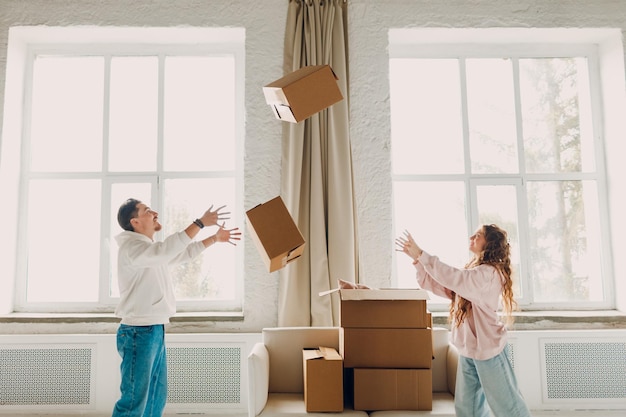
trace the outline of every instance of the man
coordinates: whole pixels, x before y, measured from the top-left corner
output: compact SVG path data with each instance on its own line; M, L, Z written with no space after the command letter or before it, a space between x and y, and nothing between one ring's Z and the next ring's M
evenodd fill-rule
M195 220L184 230L170 235L162 242L154 242L153 237L162 227L158 220L158 213L139 200L129 199L119 207L118 222L125 231L116 237L119 246L118 265L118 277L120 293L120 300L115 313L122 320L117 333L117 349L122 359L121 370L121 397L114 406L113 417L161 417L167 399L167 382L166 351L164 341L164 326L176 312L175 298L169 271L171 265L190 261L206 248L219 242L227 242L233 244L241 238L237 228L231 229L223 228L230 212L222 212L223 206L213 211L211 206L200 218ZM219 226L216 233L200 241L191 241L204 226Z

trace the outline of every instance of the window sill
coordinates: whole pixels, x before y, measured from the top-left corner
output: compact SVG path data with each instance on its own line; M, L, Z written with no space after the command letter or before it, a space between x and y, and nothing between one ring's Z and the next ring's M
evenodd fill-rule
M115 333L120 320L111 313L12 313L0 316L0 334L21 334L44 333L58 334L65 333ZM604 310L602 311L543 311L519 312L515 314L515 322L510 330L572 330L595 329L626 329L626 313L615 310ZM183 312L173 317L169 325L168 332L175 333L195 333L220 331L216 328L216 323L231 322L243 322L243 312ZM448 312L433 312L433 322L435 326L448 327ZM234 331L230 327L229 332Z
M0 334L29 334L38 333L61 334L79 334L83 333L98 334L115 333L121 320L112 313L10 313L0 316ZM242 322L244 318L243 312L181 312L172 317L168 326L168 332L175 333L197 333L221 331L216 328L216 323L229 322Z
M514 324L509 328L512 330L571 330L594 329L622 329L626 328L626 313L616 310L580 311L544 311L532 311L518 312L514 314ZM448 312L433 312L433 322L435 326L443 326L448 327Z
M13 322L38 322L36 323L48 322L52 323L61 322L118 322L121 320L112 313L8 313L10 314L0 315L0 323ZM243 312L180 312L171 318L171 322L186 321L198 321L213 320L226 321L239 320L243 318Z

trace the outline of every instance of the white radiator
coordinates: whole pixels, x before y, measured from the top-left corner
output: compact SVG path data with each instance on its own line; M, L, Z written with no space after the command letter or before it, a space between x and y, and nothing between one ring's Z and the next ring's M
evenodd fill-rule
M626 402L626 341L591 341L582 339L578 341L542 340L541 347L544 381L543 394L546 402L559 401L584 401L590 404L596 402L600 404L613 400Z
M515 371L521 389L530 407L537 410L626 410L626 329L609 330L551 331L528 331L510 332L511 345L514 356Z
M87 345L70 347L52 344L47 346L32 346L24 345L6 346L0 349L0 406L30 407L35 405L58 406L86 406L91 404L93 397L92 371L96 355L94 347Z
M17 415L27 410L57 413L109 415L119 395L119 358L115 345L115 335L0 335L0 415ZM510 333L510 354L521 390L532 410L626 410L626 329L610 330L560 331L522 331ZM261 340L261 334L221 334L167 334L167 343L169 392L166 412L170 414L246 414L247 406L246 358L254 343Z
M0 340L0 414L20 413L28 410L52 412L76 412L92 414L109 414L119 395L119 369L120 359L117 353L115 335L1 335ZM245 414L247 409L246 358L254 343L260 340L260 334L170 334L166 336L168 368L168 398L166 413L228 413Z

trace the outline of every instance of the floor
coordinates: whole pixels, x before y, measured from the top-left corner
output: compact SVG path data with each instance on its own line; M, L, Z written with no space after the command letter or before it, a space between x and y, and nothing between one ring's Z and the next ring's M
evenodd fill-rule
M532 413L533 417L622 417L626 416L626 403L624 410L603 410L581 411L536 411ZM8 416L13 417L110 417L110 415L80 413L68 414L47 414L43 413L31 414L21 413L17 414L13 413L9 414L4 413L0 413L0 417ZM188 413L184 414L164 414L164 417L246 417L245 415L237 414L204 414ZM328 417L332 416L331 412Z

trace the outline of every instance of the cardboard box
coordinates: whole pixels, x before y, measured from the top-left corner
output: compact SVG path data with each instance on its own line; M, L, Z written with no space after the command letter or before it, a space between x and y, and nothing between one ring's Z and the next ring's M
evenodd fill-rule
M432 329L379 329L357 328L340 328L340 352L344 360L344 367L363 368L419 368L430 369L432 365L433 348L432 343Z
M312 349L303 349L304 400L307 412L339 412L343 411L344 398L343 385L343 362L341 357L334 348L322 347Z
M317 66L307 66L293 72L263 87L264 94L266 101L272 108L277 119L290 122L297 123L343 99L341 92L337 83L337 77L329 65L319 65Z
M429 300L428 291L421 289L398 289L394 288L376 289L338 289L340 288L320 293L320 295L329 294L334 292L338 292L342 300Z
M432 410L432 369L369 369L355 368L353 378L354 400L354 409L367 411L382 410Z
M304 250L305 241L280 196L256 206L246 212L250 233L269 271L273 272L285 266L290 262L301 256Z
M340 326L355 328L427 328L432 327L432 318L427 309L428 294L425 290L417 289L336 289L340 296ZM334 292L330 291L323 294Z
M428 312L425 300L342 300L340 304L340 326L354 328L427 328L431 327L431 318Z

